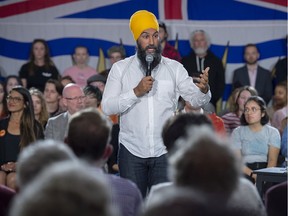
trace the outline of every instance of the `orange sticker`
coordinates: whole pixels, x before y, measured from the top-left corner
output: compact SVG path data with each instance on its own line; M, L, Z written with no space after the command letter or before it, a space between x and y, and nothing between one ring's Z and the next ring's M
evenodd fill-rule
M6 131L5 130L1 130L0 133L0 137L4 136L6 133Z

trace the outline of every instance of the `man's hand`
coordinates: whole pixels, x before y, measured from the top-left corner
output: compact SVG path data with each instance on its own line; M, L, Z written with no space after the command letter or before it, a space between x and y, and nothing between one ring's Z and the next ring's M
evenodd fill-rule
M137 97L141 97L142 96L151 90L153 85L154 80L152 76L146 76L144 77L143 77L141 81L139 83L134 89L134 92Z
M206 69L202 71L202 73L199 78L196 78L197 82L197 83L194 84L202 91L200 92L202 92L206 94L207 93L209 89L208 85L209 81L209 76L208 72L210 69L210 67L207 67Z

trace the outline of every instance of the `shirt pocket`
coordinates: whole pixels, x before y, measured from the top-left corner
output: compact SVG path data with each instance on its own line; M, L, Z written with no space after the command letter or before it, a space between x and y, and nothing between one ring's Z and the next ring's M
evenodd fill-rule
M172 81L164 81L162 80L157 82L157 98L160 100L169 100L169 101L173 99L175 95L175 90Z

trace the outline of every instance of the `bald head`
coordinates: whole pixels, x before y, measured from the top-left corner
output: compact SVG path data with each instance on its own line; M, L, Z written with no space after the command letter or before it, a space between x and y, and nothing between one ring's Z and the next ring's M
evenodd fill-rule
M83 109L85 104L85 95L82 89L79 85L73 83L69 83L68 86L67 84L63 90L63 103L67 108L68 112L71 114L73 114Z

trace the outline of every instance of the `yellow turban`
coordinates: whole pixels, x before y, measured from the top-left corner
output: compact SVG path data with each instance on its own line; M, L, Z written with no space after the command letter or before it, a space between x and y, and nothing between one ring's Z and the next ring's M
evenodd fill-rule
M156 30L159 31L159 25L157 20L154 14L146 10L139 10L132 15L130 19L130 23L129 26L132 33L135 41L136 41L144 30L149 29L151 28Z

